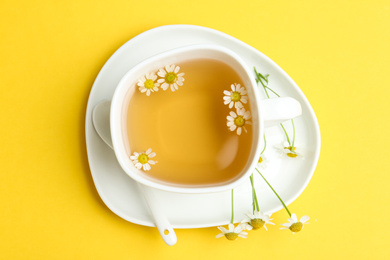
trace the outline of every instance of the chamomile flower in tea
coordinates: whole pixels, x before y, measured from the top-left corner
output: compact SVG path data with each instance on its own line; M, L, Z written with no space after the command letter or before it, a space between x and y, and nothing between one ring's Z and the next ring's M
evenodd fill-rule
M229 105L229 108L235 107L236 109L244 107L242 103L247 104L248 100L247 92L244 87L239 84L235 83L231 85L231 91L225 90L223 93L226 95L222 98L224 99L224 103L225 105Z
M293 233L301 231L304 226L304 224L309 224L309 222L307 222L310 218L306 215L304 216L298 221L297 217L295 213L294 213L290 216L292 217L288 219L289 223L285 223L281 225L285 226L279 229L290 229Z
M156 153L151 151L153 150L150 147L146 152L142 152L140 153L134 152L132 156L130 156L130 158L137 169L141 169L141 168L146 171L150 170L151 168L150 164L151 165L154 165L158 162L150 159L156 156Z
M137 84L139 87L139 91L142 93L146 93L147 96L150 96L151 92L157 92L160 85L159 83L155 82L157 78L157 75L154 73L149 73L140 78Z
M159 69L158 73L156 74L160 77L157 82L161 84L162 84L161 87L164 91L168 89L168 87L170 87L172 91L178 90L178 86L182 86L184 81L184 73L178 73L180 69L180 67L175 65L167 65L163 68Z
M233 111L230 112L230 115L227 116L227 127L228 125L230 131L234 131L237 130L237 135L241 135L242 131L242 129L246 132L247 132L246 125L251 125L251 121L247 121L251 118L251 114L250 111L246 111L245 108L239 108L236 113Z
M221 226L217 228L223 233L220 233L215 237L218 238L225 236L228 240L234 240L238 238L238 237L247 238L247 234L249 233L243 231L244 229L244 225L240 224L238 224L235 228L234 224L231 224L231 222L228 226L229 229L227 229Z

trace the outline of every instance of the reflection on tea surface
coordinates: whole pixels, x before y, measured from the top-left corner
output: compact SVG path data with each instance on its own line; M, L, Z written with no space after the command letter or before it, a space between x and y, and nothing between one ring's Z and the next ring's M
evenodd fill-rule
M185 73L183 84L174 92L169 88L165 91L161 88L157 91L152 92L149 96L136 90L130 99L127 111L127 137L129 149L129 155L135 151L139 152L151 148L156 154L155 159L158 163L152 166L151 170L144 172L149 176L164 182L187 185L211 185L227 182L235 178L243 169L248 160L252 143L252 129L250 125L246 127L247 131L237 135L236 131L231 131L227 125L227 117L230 111L238 112L235 107L231 108L224 104L224 90L231 90L231 86L234 82L242 85L242 80L234 70L226 64L218 61L201 59L188 61L176 65L180 66L180 72ZM247 111L250 106L249 101L245 106Z

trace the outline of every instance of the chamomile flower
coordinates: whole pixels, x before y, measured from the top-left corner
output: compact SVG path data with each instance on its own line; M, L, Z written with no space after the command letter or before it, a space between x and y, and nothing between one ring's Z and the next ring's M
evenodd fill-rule
M298 221L297 217L295 213L294 213L290 216L292 217L288 219L289 223L285 223L281 225L285 226L279 229L290 229L293 233L301 231L304 226L304 224L309 224L309 222L307 222L310 218L306 215L304 216Z
M229 105L229 108L235 107L236 109L244 107L242 103L246 104L248 101L247 91L239 84L235 83L231 85L231 87L232 91L225 90L223 93L226 95L223 97L225 105Z
M145 93L146 91L146 95L149 96L151 92L157 92L160 85L159 83L155 82L157 78L157 75L154 73L149 73L145 75L140 79L139 78L137 85L139 86L139 90L141 93Z
M172 91L178 90L178 86L182 86L183 85L184 77L183 79L184 73L178 73L180 69L180 67L175 65L166 65L165 67L160 69L157 73L158 76L161 77L157 82L161 84L162 84L161 87L164 91L168 89L168 87L170 87Z
M269 162L269 161L265 155L263 154L261 154L258 161L257 166L258 169L265 169L267 166Z
M285 142L281 145L276 145L275 147L281 156L286 156L290 158L301 158L302 160L303 156L295 150L298 148L294 145L294 148L292 148L290 144L287 142Z
M245 224L245 229L248 230L257 230L263 227L267 230L266 224L276 225L273 223L269 221L272 220L269 215L264 214L260 211L255 211L254 214L249 213L248 215L247 213L247 219L245 219L241 222L244 224Z
M230 131L235 131L237 128L237 135L241 135L242 131L243 128L245 132L247 132L246 125L251 125L251 121L247 121L251 118L251 114L250 111L245 111L245 108L239 108L236 113L233 111L230 112L230 115L227 116L227 127L228 125Z
M231 224L231 222L228 226L229 229L228 230L225 228L221 226L217 228L223 233L220 233L215 237L218 238L225 236L228 240L233 240L237 239L237 237L247 238L247 234L249 233L242 231L244 230L244 226L242 224L238 224L235 228L234 224Z
M150 147L146 152L142 152L140 153L134 152L134 153L130 158L137 169L141 169L141 168L145 171L147 171L151 169L151 166L149 165L154 165L158 162L154 160L149 159L156 156L156 153L151 151L153 150Z

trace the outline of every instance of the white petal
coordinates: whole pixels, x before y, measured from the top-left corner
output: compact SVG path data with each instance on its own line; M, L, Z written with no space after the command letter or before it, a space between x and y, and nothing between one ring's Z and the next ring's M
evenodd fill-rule
M142 168L142 164L139 162L135 164L135 166L137 169L141 169Z
M301 216L300 222L304 223L303 224L310 219L310 217L306 215L302 217Z
M291 216L291 220L295 221L294 222L294 223L298 222L298 221L297 217L295 213L294 212Z
M220 234L216 235L216 238L219 238L224 236L224 233L218 233Z
M175 73L177 74L180 69L179 65L178 67L177 65L176 68L174 70Z
M234 92L235 91L235 87L233 83L231 86L232 91Z
M236 101L238 102L235 102L235 108L238 109L243 107L242 103L240 101Z
M228 233L229 231L225 228L221 226L217 227L220 231L224 233Z
M152 152L152 149L150 147L145 153L148 155Z
M231 94L231 92L226 90L224 90L223 93L228 96L232 95Z
M231 98L230 96L225 96L224 95L223 100L229 100L230 102Z
M229 130L230 128L230 131L234 131L235 130L237 126L235 125L231 125L233 126L230 126Z
M142 92L140 93L144 93L148 90L146 88L142 87L141 87L138 89Z
M233 111L231 111L230 114L233 118L236 118L237 116L237 114Z
M163 79L158 79L157 81L159 84L165 82L165 80Z
M150 96L151 91L150 90L149 88L146 92L146 95L149 96Z
M242 131L242 128L240 127L238 127L237 132L238 135L241 135Z
M157 74L159 76L163 78L165 77L166 73L167 72L163 69L160 69Z
M153 160L149 160L148 163L151 165L155 165L157 163Z
M231 116L227 116L227 120L230 121L234 121L234 118Z
M228 226L229 230L229 232L234 232L234 226L231 222Z
M232 100L229 105L230 110L233 106L234 104L234 103Z
M224 105L226 105L230 103L232 101L230 100L225 100L224 103Z
M227 121L227 126L230 127L235 124L233 123L235 122L230 121L228 123Z
M171 87L172 92L176 91L175 90L174 85L170 85Z
M147 157L152 158L156 156L156 154L157 153L153 152L147 155L149 156Z
M168 84L164 82L161 87L164 91L168 89L169 85Z
M179 80L177 80L176 83L177 85L182 86L183 86L183 81Z
M250 111L246 111L243 116L245 120L246 119L247 120L251 118L251 114Z

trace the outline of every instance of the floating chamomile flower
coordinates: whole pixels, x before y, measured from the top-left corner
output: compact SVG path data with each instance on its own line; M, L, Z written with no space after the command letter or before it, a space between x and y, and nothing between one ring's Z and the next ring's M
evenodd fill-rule
M232 91L225 90L223 93L226 95L223 97L225 105L229 104L229 108L235 107L236 109L244 107L242 103L246 104L248 101L248 96L246 96L247 92L244 87L240 87L242 85L235 83L231 85L231 87Z
M229 240L233 240L237 239L237 237L247 238L247 234L249 233L243 231L244 229L244 225L240 224L238 224L236 228L231 222L228 226L229 229L228 230L225 228L221 226L217 228L223 233L219 233L216 237L217 238L224 236Z
M141 169L141 168L146 171L150 170L151 168L150 164L151 165L154 165L158 162L150 159L156 156L156 153L151 151L153 150L150 148L145 152L140 153L134 152L134 153L130 158L137 169Z
M251 125L251 122L247 121L251 118L251 114L250 111L245 111L245 108L239 108L241 109L237 109L237 113L231 111L229 116L227 116L227 126L229 127L230 131L235 131L237 128L237 135L241 135L242 131L243 128L246 133L247 131L248 130L244 127L247 125Z
M157 75L154 73L149 73L145 75L140 79L139 80L137 84L139 86L139 90L141 93L145 93L146 91L146 95L149 96L151 92L157 92L160 85L160 84L154 81L157 79Z
M294 213L290 216L292 217L288 219L289 223L285 223L281 225L285 226L279 229L290 229L293 233L301 231L304 226L304 224L309 224L309 222L307 222L310 218L306 215L304 216L298 221L297 217L295 213Z
M254 214L249 213L247 216L248 218L243 220L242 223L246 225L245 228L247 230L257 230L263 227L267 230L266 224L276 225L274 223L270 222L270 215L263 214L261 211L255 211Z
M287 156L291 158L301 158L302 160L303 156L301 154L297 153L296 148L298 148L294 145L293 149L290 144L287 142L285 142L281 145L276 145L275 147L281 156Z
M167 65L163 68L159 69L157 75L161 77L157 82L161 84L162 83L161 87L164 91L168 89L168 87L170 87L172 91L178 90L178 86L182 86L183 85L184 77L183 79L184 73L178 73L180 69L180 67L175 65Z
M267 166L269 161L265 155L263 154L261 154L258 161L257 166L258 169L265 169Z

